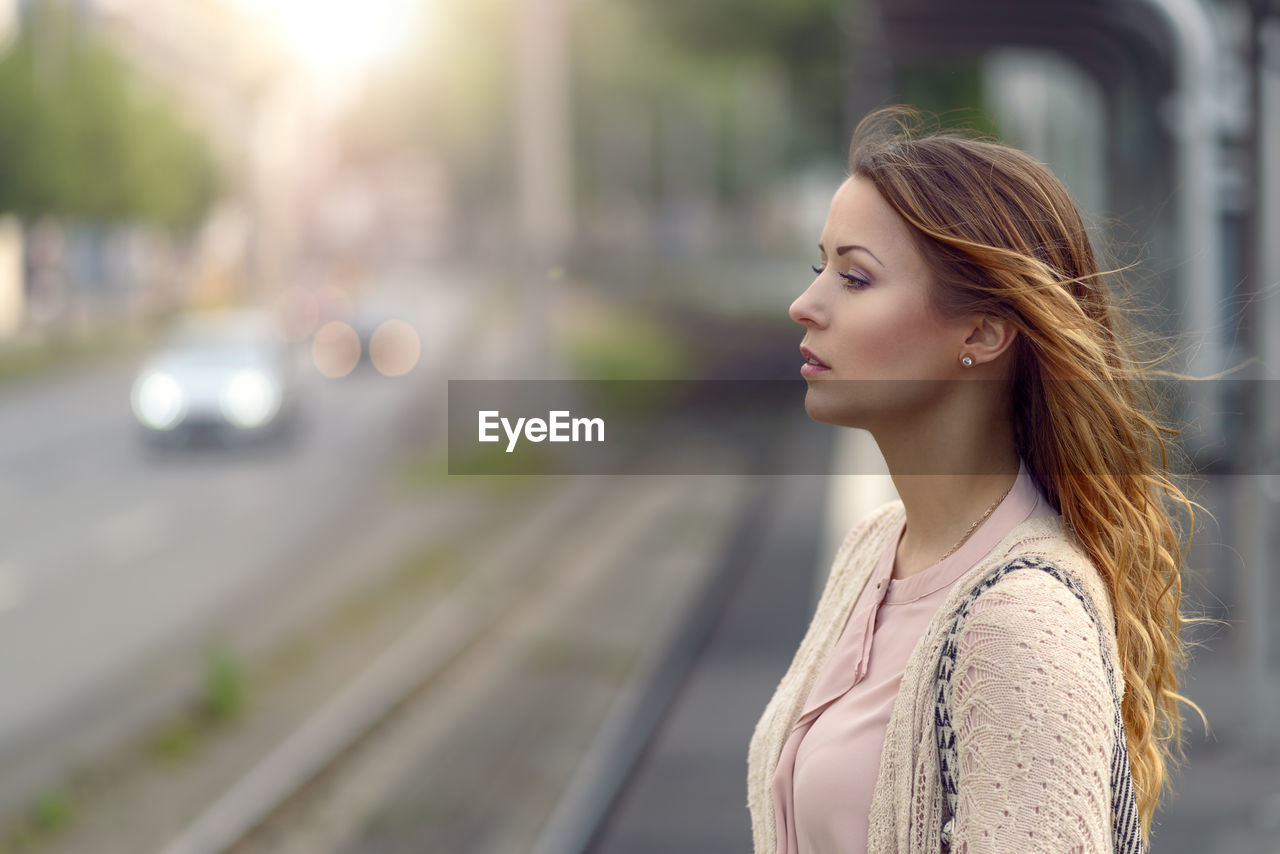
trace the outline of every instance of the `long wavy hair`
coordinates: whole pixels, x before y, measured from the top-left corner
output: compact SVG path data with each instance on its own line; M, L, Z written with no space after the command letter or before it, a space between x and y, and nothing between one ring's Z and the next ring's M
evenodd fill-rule
M858 125L850 151L849 170L870 180L908 225L933 274L933 306L946 317L979 312L1004 317L1016 327L1012 408L1018 453L1107 583L1115 616L1119 656L1125 682L1122 713L1144 835L1168 782L1168 771L1182 756L1178 679L1187 659L1181 638L1181 564L1194 523L1194 504L1170 478L1169 458L1175 433L1157 417L1146 364L1136 357L1133 333L1120 316L1096 259L1084 223L1066 188L1046 167L1019 150L960 132L927 127L923 116L910 108L892 107L873 112Z

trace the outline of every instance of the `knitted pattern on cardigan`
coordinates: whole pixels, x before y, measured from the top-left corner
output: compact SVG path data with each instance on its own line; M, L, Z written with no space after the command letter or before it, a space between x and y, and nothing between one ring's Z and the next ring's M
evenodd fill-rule
M1077 577L1103 622L1104 644L1099 648L1096 628L1073 593L1043 573L1010 574L983 595L958 640L955 717L960 792L951 851L1111 851L1110 772L1115 691L1123 692L1122 684L1109 685L1103 654L1120 674L1111 603L1102 579L1056 517L1028 520L1014 529L986 557L956 581L907 662L886 733L869 819L868 853L938 854L944 809L934 725L936 670L946 633L958 608L978 579L1014 557L1040 556ZM854 528L843 542L807 633L758 724L748 754L748 799L756 854L774 854L777 842L771 783L782 750L827 656L832 651L868 579L904 513L901 502L891 503Z

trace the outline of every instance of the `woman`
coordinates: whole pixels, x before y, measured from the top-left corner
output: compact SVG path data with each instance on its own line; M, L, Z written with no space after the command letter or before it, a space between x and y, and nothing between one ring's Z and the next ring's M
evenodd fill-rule
M841 547L809 631L757 727L749 755L749 796L756 852L1044 852L1140 850L1180 739L1178 700L1181 534L1171 506L1190 514L1191 504L1166 476L1164 430L1145 409L1141 366L1133 359L1078 212L1063 187L1044 167L1016 149L949 133L914 134L912 112L891 107L862 121L851 146L850 175L833 197L812 285L791 305L791 317L806 328L801 348L808 414L820 421L868 429L880 447L901 498L853 528Z

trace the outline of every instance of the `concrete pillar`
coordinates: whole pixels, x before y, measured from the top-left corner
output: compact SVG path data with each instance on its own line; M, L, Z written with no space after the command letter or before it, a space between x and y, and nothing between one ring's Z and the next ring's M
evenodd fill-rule
M1256 126L1258 159L1257 233L1261 334L1257 335L1262 366L1259 427L1260 471L1242 479L1245 507L1250 514L1249 538L1243 545L1246 576L1242 617L1247 684L1251 685L1250 707L1251 741L1259 745L1280 746L1280 655L1280 580L1276 576L1275 560L1280 548L1280 460L1280 302L1280 247L1274 238L1280 228L1280 161L1268 154L1280 150L1280 18L1265 19L1258 37L1257 106Z
M17 218L11 215L0 217L0 340L11 338L20 330L25 316L26 302L25 293L23 229Z
M532 379L552 374L550 338L559 271L573 234L571 195L571 135L569 105L569 10L567 0L519 0L516 19L516 170L520 250L516 274L521 280L521 292L526 301L527 366Z

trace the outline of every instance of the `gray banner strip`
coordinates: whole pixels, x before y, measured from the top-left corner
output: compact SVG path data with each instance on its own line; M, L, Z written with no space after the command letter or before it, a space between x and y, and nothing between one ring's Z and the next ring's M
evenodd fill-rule
M855 471L808 470L780 452L783 430L810 431L814 441L828 441L832 430L846 429L810 419L806 406L818 413L835 409L842 420L857 422L861 412L880 413L887 407L926 407L938 400L979 391L983 381L935 382L895 381L824 381L808 386L803 380L605 381L452 380L448 388L448 469L450 475L626 475L659 474L761 475L880 473ZM1255 419L1246 416L1263 392L1264 381L1239 380L1193 383L1165 382L1152 386L1152 404L1168 423L1189 425L1175 437L1166 440L1169 470L1173 475L1212 474L1272 475L1280 473L1280 454L1265 451ZM1065 475L1125 476L1119 462L1102 471L1083 460L1064 460L1047 467ZM1194 410L1187 401L1214 400L1212 412ZM903 474L972 474L985 472L923 470ZM1100 417L1097 429L1108 429Z

